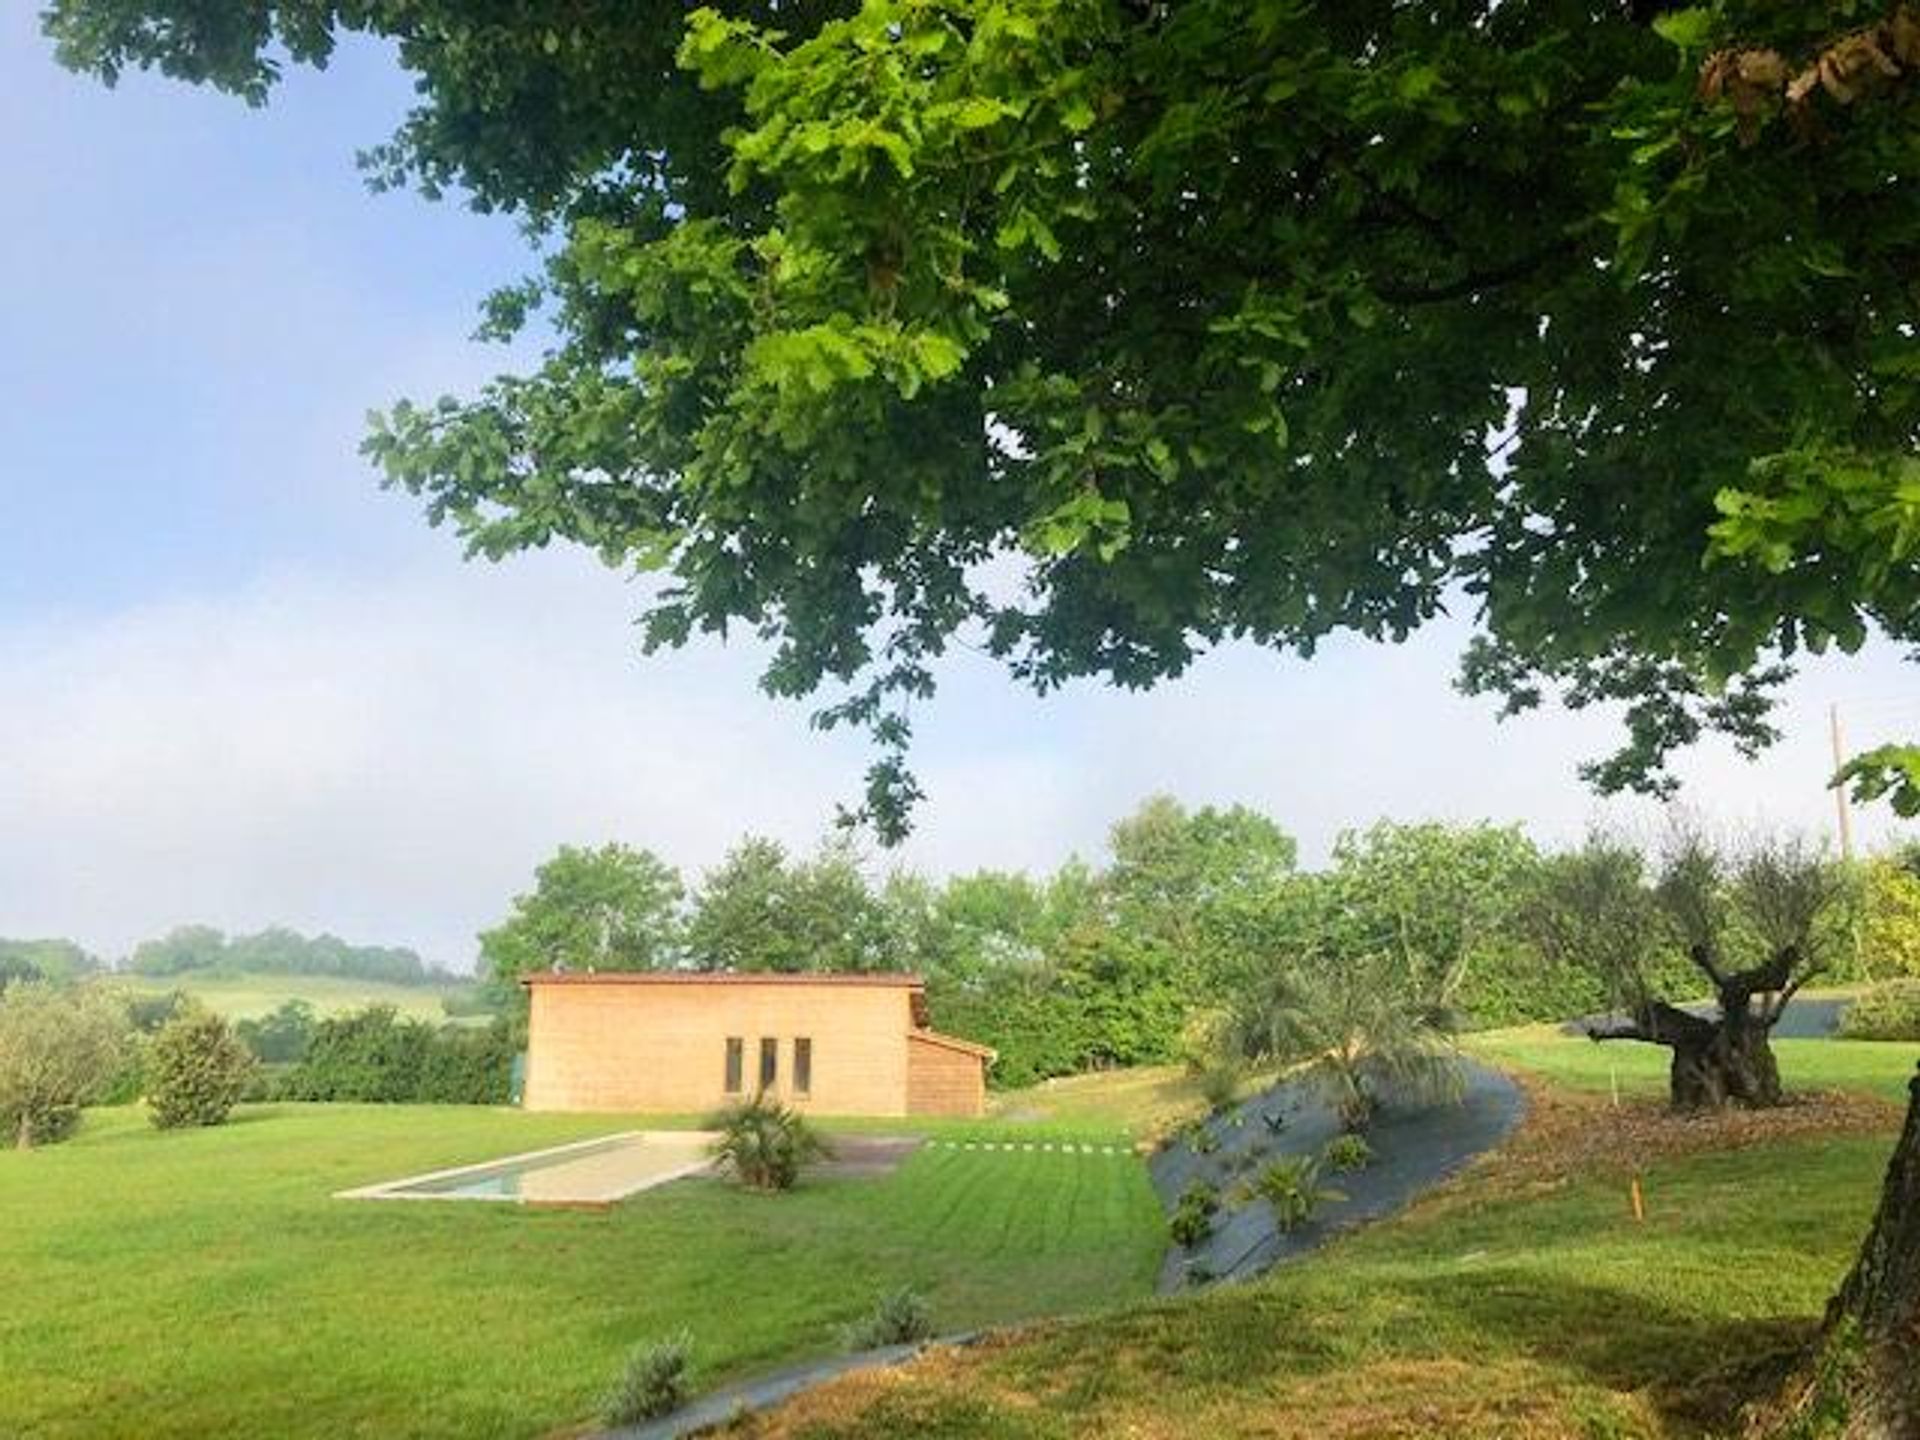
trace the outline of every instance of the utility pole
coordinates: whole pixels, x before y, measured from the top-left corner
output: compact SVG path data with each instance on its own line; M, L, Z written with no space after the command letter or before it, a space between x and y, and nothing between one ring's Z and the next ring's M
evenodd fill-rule
M1835 783L1834 788L1836 800L1841 853L1844 860L1851 861L1853 857L1850 806L1846 785ZM1835 776L1846 763L1844 741L1838 705L1834 702L1830 707L1830 728Z

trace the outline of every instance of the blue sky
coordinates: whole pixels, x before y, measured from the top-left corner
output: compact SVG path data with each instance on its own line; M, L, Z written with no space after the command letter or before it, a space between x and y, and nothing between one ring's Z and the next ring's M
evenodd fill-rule
M802 709L762 698L752 646L639 660L630 583L570 554L470 567L399 498L381 493L356 449L369 407L469 388L516 357L469 341L481 295L527 265L512 224L361 187L352 152L383 138L408 101L409 84L377 49L350 47L326 74L295 73L266 110L136 75L111 92L56 69L26 5L0 13L0 172L8 181L0 263L12 281L0 332L0 934L70 934L109 953L181 920L245 929L278 921L421 950L455 966L554 844L617 838L652 846L694 875L748 829L807 846L858 786L859 743L811 734ZM956 660L920 725L919 767L931 796L906 859L935 870L1054 863L1072 850L1096 853L1108 822L1150 791L1265 808L1319 856L1340 828L1381 817L1523 820L1545 839L1568 838L1602 812L1573 769L1612 740L1610 717L1549 715L1506 726L1449 687L1464 628L1455 623L1395 651L1336 643L1310 666L1239 648L1211 657L1181 684L1141 697L1086 686L1041 703L973 656ZM1824 707L1837 699L1861 742L1920 727L1920 693L1904 660L1885 651L1815 667L1783 716L1790 740L1753 767L1712 746L1686 762L1691 804L1722 817L1830 825Z

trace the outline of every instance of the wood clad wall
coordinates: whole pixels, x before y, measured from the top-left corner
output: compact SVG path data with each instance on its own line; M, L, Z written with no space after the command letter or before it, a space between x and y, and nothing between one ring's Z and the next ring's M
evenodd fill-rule
M760 1039L778 1039L779 1075L770 1092L793 1107L824 1115L899 1115L907 1113L910 991L903 987L785 984L533 984L524 1108L543 1111L705 1112L732 1100L724 1091L725 1041L732 1035L744 1040L744 1092L758 1088ZM793 1039L812 1039L812 1092L804 1098L792 1092Z
M908 1114L925 1115L980 1116L985 1110L985 1061L980 1057L917 1037L909 1037L908 1093L907 1106Z

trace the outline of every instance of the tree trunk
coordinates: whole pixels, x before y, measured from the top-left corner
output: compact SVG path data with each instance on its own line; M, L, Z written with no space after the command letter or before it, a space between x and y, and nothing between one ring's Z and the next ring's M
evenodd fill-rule
M1889 1166L1877 1214L1856 1263L1829 1305L1819 1341L1780 1389L1749 1411L1745 1431L1748 1440L1913 1440L1920 1435L1920 1077L1910 1084L1911 1099L1904 1129Z
M1744 1002L1735 1007L1725 1007L1719 1020L1703 1020L1698 1029L1690 1028L1674 1038L1670 1077L1670 1096L1674 1108L1686 1111L1719 1108L1731 1103L1756 1108L1778 1106L1783 1098L1777 1061L1770 1046L1770 1026L1750 1015Z
M33 1148L33 1129L30 1113L24 1108L19 1115L17 1121L15 1140L15 1149L23 1151Z
M1746 993L1726 991L1721 998L1719 1015L1710 1018L1656 1000L1640 1005L1628 1023L1599 1026L1587 1031L1594 1040L1632 1040L1661 1045L1671 1049L1670 1098L1675 1109L1685 1111L1721 1108L1729 1104L1766 1108L1782 1103L1780 1074L1770 1039L1775 1012L1754 1013Z
M1853 1440L1910 1440L1920 1434L1920 1074L1914 1078L1906 1124L1887 1173L1878 1213L1855 1265L1828 1309L1825 1340L1829 1350L1850 1361L1849 1412L1843 1434Z

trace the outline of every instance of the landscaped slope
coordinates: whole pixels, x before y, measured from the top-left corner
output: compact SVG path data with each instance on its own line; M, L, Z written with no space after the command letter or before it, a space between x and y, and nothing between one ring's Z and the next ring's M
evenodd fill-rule
M478 1108L279 1106L248 1109L227 1129L159 1134L134 1112L94 1112L76 1141L31 1154L0 1153L0 1356L0 1435L62 1440L104 1436L531 1437L585 1421L634 1342L688 1327L702 1385L836 1347L838 1326L868 1308L877 1292L907 1283L923 1290L943 1328L1079 1310L1147 1294L1165 1233L1142 1166L1129 1152L926 1148L884 1179L813 1180L789 1196L748 1195L713 1181L688 1181L643 1195L605 1215L529 1211L486 1203L335 1201L333 1190L623 1129L620 1117L533 1116Z
M757 1437L1055 1437L1126 1434L1148 1437L1560 1437L1693 1435L1722 1419L1751 1376L1729 1365L1804 1338L1858 1247L1899 1117L1878 1099L1841 1099L1733 1122L1669 1121L1647 1104L1615 1112L1604 1100L1536 1088L1529 1120L1512 1146L1397 1219L1356 1233L1260 1282L1032 1330L969 1352L942 1353L905 1370L859 1377L816 1392L740 1432ZM1648 1209L1644 1223L1633 1219L1628 1183L1639 1173Z

